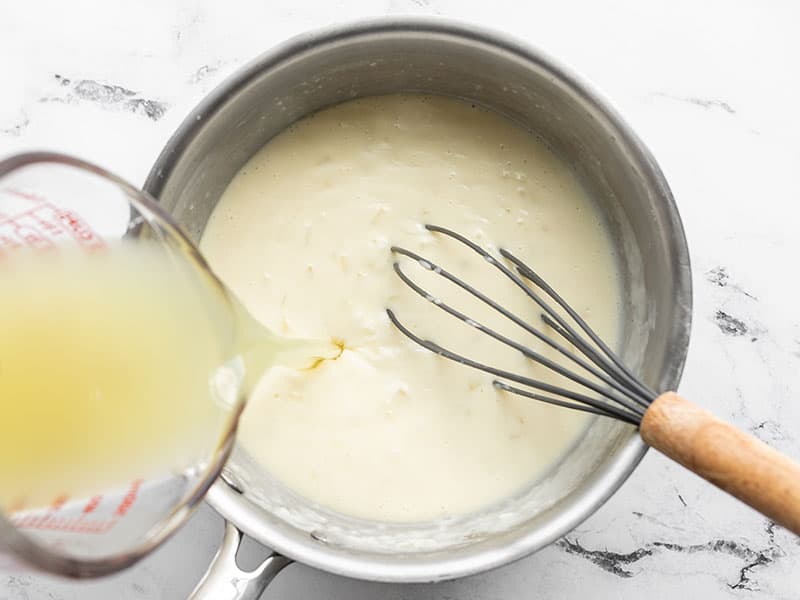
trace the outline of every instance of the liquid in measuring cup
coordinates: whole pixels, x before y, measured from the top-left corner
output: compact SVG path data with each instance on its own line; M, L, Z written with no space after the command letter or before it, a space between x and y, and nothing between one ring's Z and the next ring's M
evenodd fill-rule
M328 342L285 340L261 328L235 300L233 310L227 297L161 247L141 240L88 249L77 247L0 253L0 506L15 526L35 530L101 534L116 525L147 489L156 501L175 502L181 487L169 486L171 478L202 470L234 426L248 381L254 385L267 367L279 363L306 369L321 359L337 357L339 349ZM106 502L106 519L92 519L102 502Z
M159 247L141 242L122 243L89 252L77 247L48 252L22 251L0 255L0 402L0 506L9 512L46 505L68 497L88 496L160 472L181 471L206 458L217 440L233 426L244 373L251 372L256 378L273 362L287 362L302 369L339 352L329 343L284 340L265 331L240 306L232 314L221 298Z
M182 525L220 471L230 449L236 421L249 390L272 364L308 369L321 360L338 356L342 349L328 341L284 339L259 325L210 271L190 241L151 197L99 166L62 154L42 152L16 155L0 160L0 571L17 573L30 570L84 577L116 572L148 554Z
M137 243L91 252L75 249L43 253L23 251L0 258L0 399L2 414L0 441L0 504L9 512L46 505L59 498L91 495L158 472L186 468L211 450L209 440L219 438L232 414L236 396L226 398L208 382L215 372L232 358L233 345L219 312L187 277L180 277L170 259L155 247Z

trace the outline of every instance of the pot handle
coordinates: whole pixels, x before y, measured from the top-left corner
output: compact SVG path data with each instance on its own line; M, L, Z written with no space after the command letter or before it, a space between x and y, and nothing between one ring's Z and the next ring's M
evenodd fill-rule
M236 556L244 534L231 523L226 521L225 535L221 545L205 574L190 596L188 600L258 600L270 582L283 568L293 561L275 553L265 559L258 567L251 571L243 571L237 565Z
M756 438L715 417L707 411L671 392L666 392L657 398L646 411L640 426L640 433L646 443L747 504L794 533L800 535L800 465Z

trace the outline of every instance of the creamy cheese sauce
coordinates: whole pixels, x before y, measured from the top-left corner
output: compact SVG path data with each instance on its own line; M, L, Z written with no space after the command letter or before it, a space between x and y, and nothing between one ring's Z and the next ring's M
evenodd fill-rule
M587 423L584 415L496 391L490 376L442 359L408 341L392 326L384 311L388 305L414 331L478 360L531 376L556 381L545 369L450 316L412 292L393 273L390 245L404 246L440 263L533 324L540 325L537 307L495 269L465 247L421 227L426 222L450 227L491 249L504 246L534 267L572 304L613 347L618 335L619 285L613 249L599 214L570 170L535 137L499 115L464 103L439 97L389 96L350 101L305 118L269 142L236 175L213 213L200 247L218 274L264 324L285 335L342 340L344 354L308 372L275 368L263 379L246 408L239 430L240 445L274 476L305 497L343 513L376 520L417 521L473 511L522 490L561 458ZM538 349L535 339L453 286L405 259L403 269L432 293L480 321Z

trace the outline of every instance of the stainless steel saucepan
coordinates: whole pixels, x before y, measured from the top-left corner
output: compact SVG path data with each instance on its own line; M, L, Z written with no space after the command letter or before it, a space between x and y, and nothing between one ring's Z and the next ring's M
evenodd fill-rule
M621 357L654 389L676 389L683 365L690 331L691 285L688 252L680 219L665 179L648 150L605 100L568 70L540 52L502 35L451 21L409 18L387 18L344 25L297 37L256 59L218 87L186 118L156 162L144 187L167 207L196 242L200 238L214 206L237 171L267 141L295 121L319 109L356 97L404 92L452 96L496 110L537 134L575 168L607 218L620 257L625 299ZM229 523L222 549L195 594L196 598L232 599L257 598L272 577L291 560L348 577L393 582L434 581L473 574L514 561L551 543L592 514L624 481L647 449L633 427L597 417L568 455L544 478L516 495L474 514L414 524L378 523L340 515L301 498L254 464L242 449L236 447L222 477L209 494L208 500ZM253 572L245 573L236 566L235 557L242 531L277 553Z

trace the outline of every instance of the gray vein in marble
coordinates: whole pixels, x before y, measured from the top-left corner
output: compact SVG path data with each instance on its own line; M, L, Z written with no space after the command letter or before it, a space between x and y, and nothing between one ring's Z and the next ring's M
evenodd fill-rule
M8 127L0 129L0 134L12 136L19 136L26 127L30 124L30 120L26 115L22 119Z
M633 515L638 518L672 531L686 532L685 528L678 525L672 520L665 521L654 516L637 511L632 511Z
M771 420L763 420L749 430L751 433L762 441L771 445L780 445L788 439L782 428L779 424Z
M571 541L567 538L557 541L557 546L569 554L577 555L593 563L602 569L608 572L623 578L631 578L635 573L623 567L637 562L643 558L653 554L653 548L640 548L632 552L624 554L609 551L591 550L583 547L577 540Z
M706 274L706 280L711 283L719 287L727 288L742 294L753 300L758 300L757 297L743 289L742 287L732 282L728 271L726 267L720 266L710 270Z
M65 93L44 97L39 101L46 102L59 102L70 103L78 101L84 101L98 104L105 107L119 109L144 116L154 121L159 120L165 114L169 107L168 103L144 97L135 91L119 85L100 82L88 79L72 80L56 73L55 78L61 87L66 89Z
M140 584L134 581L131 585L131 589L138 594L143 596L145 595L147 591L145 587Z
M688 554L705 553L714 553L727 555L744 561L736 581L728 584L729 589L755 591L759 589L758 583L753 577L754 571L770 564L786 554L775 539L775 522L768 521L765 528L768 538L766 546L762 548L754 548L744 543L727 539L713 539L707 542L698 544L683 544L661 541L654 541L625 554L606 550L595 550L584 547L577 539L571 540L565 537L557 542L558 547L569 554L581 557L608 572L622 578L632 578L638 573L630 567L644 559L665 551Z
M190 80L191 83L198 83L204 79L218 70L220 66L213 66L206 64L198 69L191 75Z
M728 285L730 277L725 267L717 267L712 269L706 273L706 280L720 287L724 287Z
M710 98L705 98L690 96L676 96L660 92L658 92L653 95L665 98L694 105L706 109L719 109L729 114L736 114L736 110L728 103L722 100Z
M416 12L421 9L426 12L431 12L435 14L442 14L441 10L435 6L431 0L390 0L388 6L389 12L402 12L409 11Z
M180 21L175 29L175 39L179 42L181 41L185 31L197 30L203 23L204 17L203 9L200 7L193 7L194 10L184 12Z
M717 325L723 334L736 337L745 335L750 330L744 322L721 310L717 310L714 319Z
M772 562L776 557L769 556L762 551L753 561L747 564L740 569L739 579L736 583L727 585L732 589L739 589L751 591L756 591L760 588L750 577L754 568L764 566ZM769 547L775 547L775 531L776 523L768 520L766 530L769 541Z
M686 98L681 98L683 101L700 106L704 108L719 108L731 114L736 114L736 111L726 102L714 99L707 99L692 97L688 97Z

